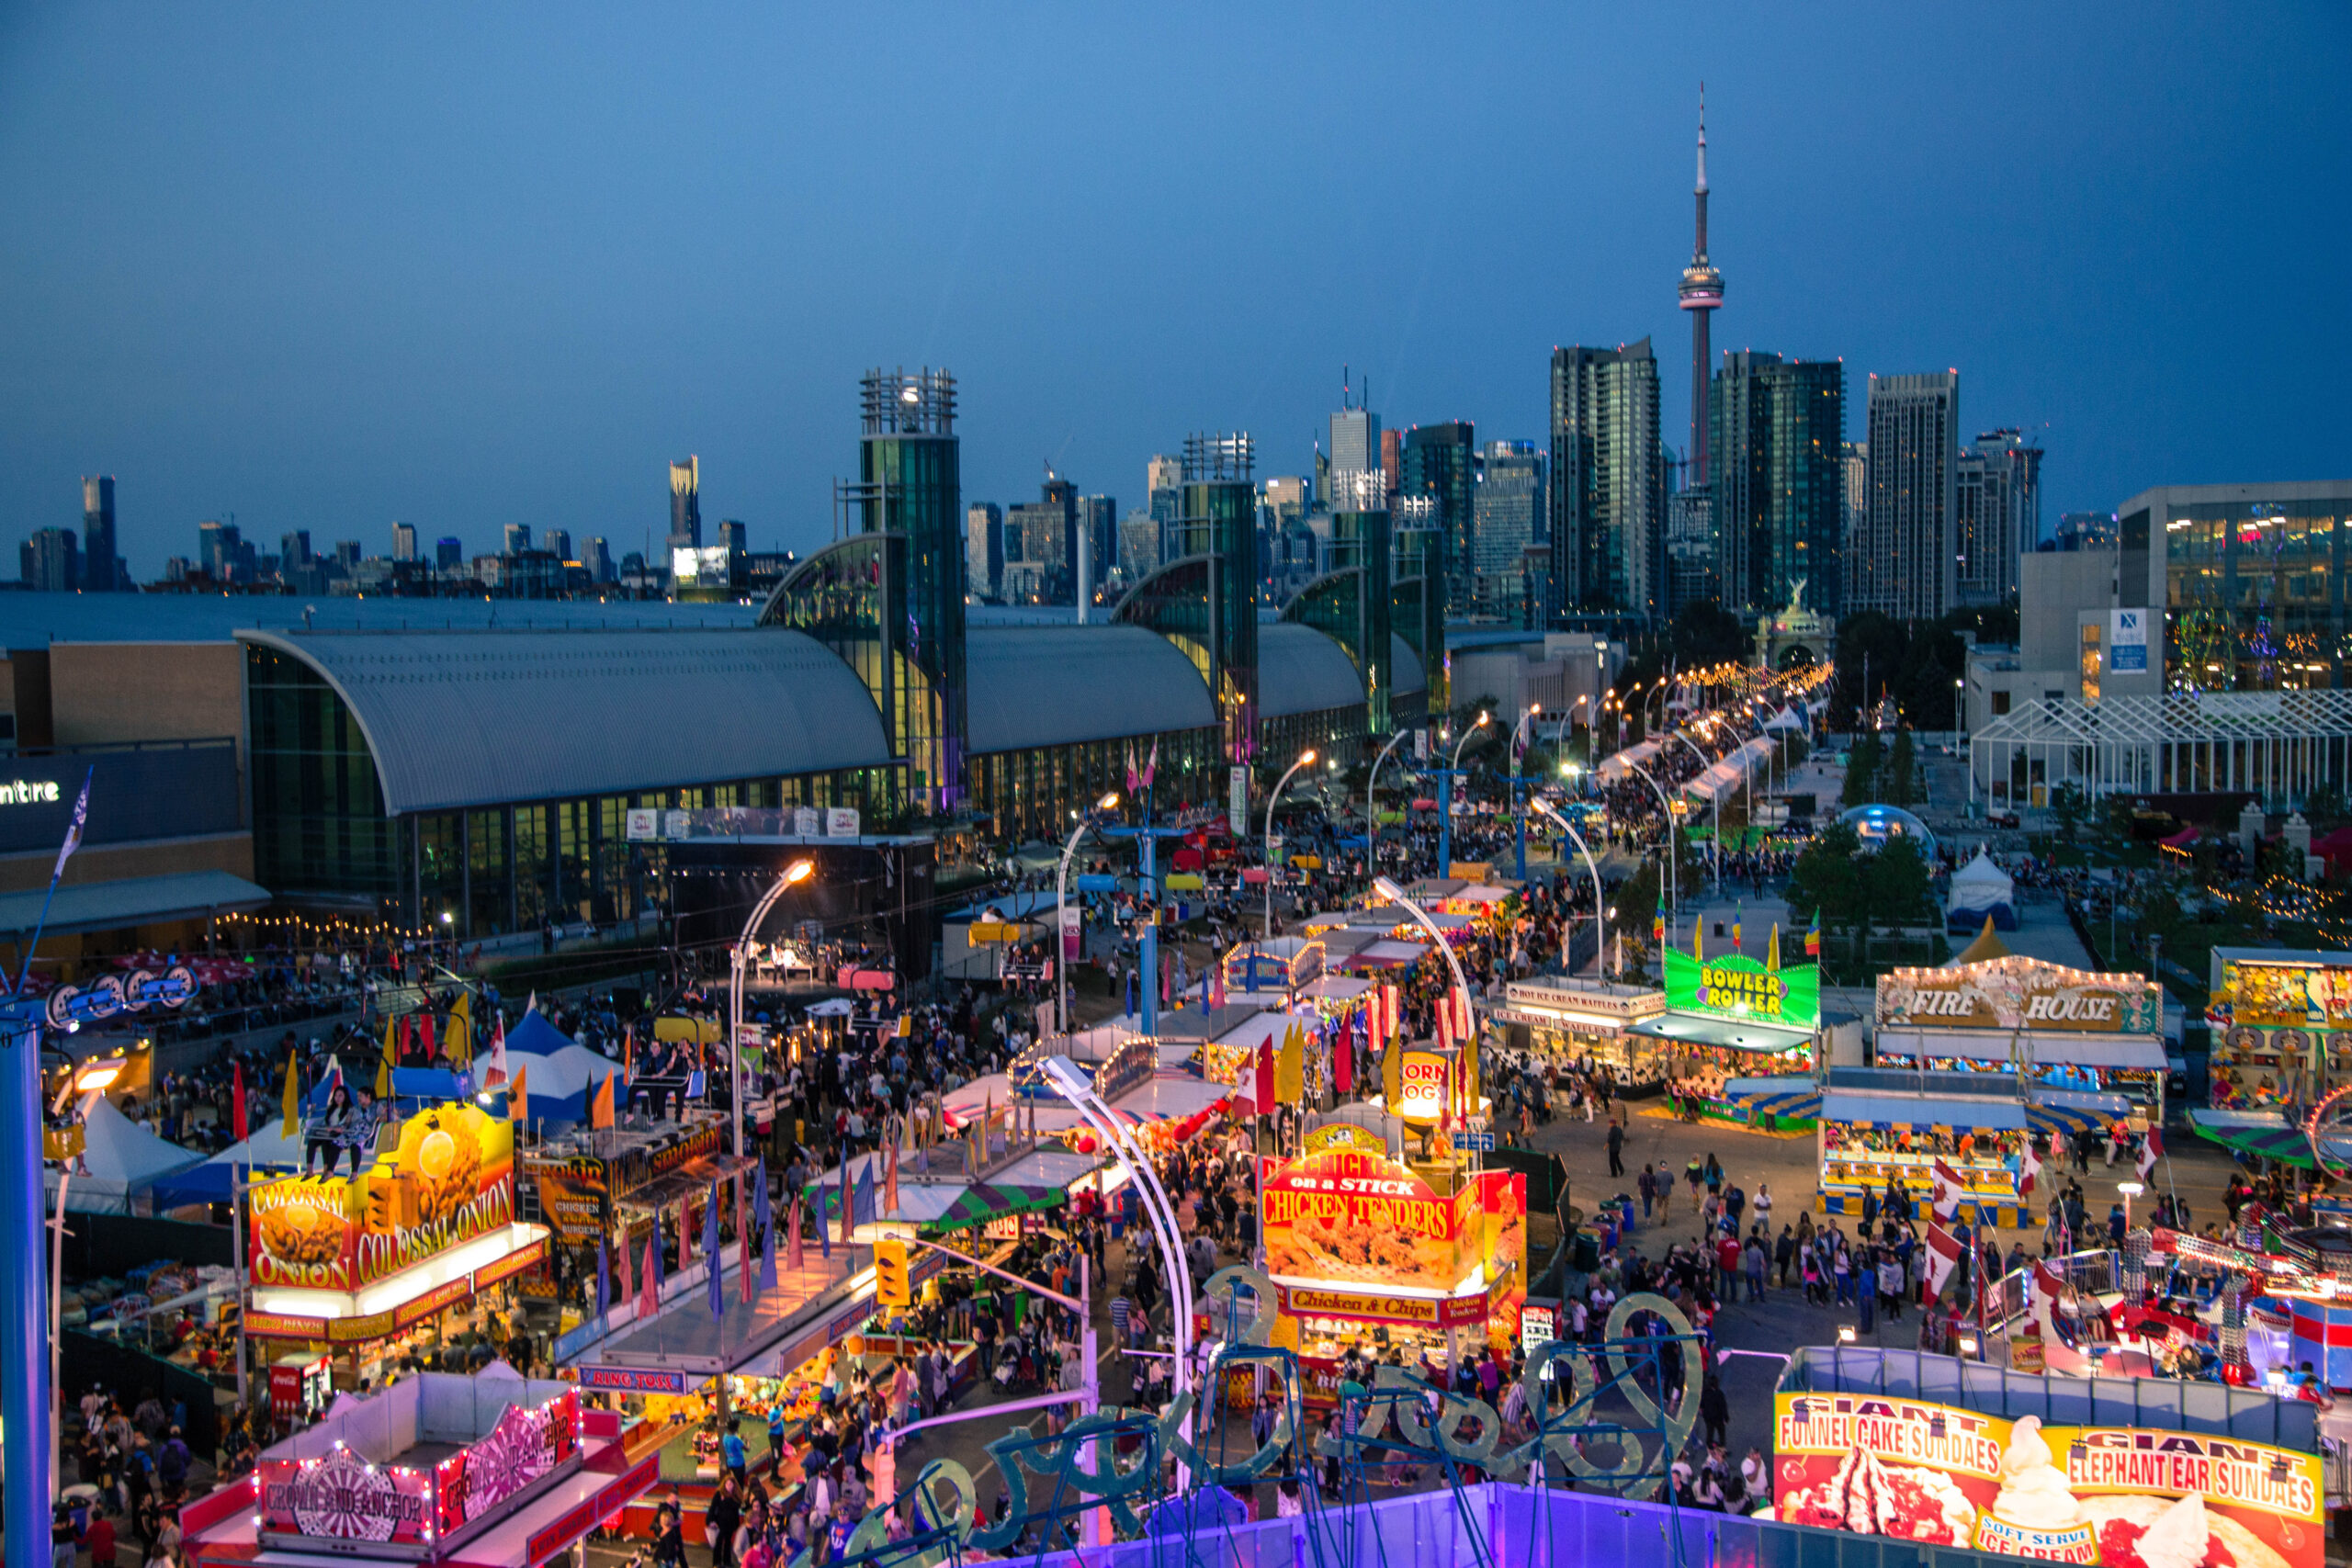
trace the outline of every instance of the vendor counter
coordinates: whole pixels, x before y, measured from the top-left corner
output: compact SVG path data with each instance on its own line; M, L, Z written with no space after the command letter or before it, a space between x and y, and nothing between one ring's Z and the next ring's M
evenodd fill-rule
M1963 1222L2017 1228L2033 1223L2030 1206L2018 1193L2017 1175L1998 1161L1921 1153L1830 1148L1823 1155L1818 1209L1826 1215L1860 1215L1867 1190L1883 1195L1889 1183L1899 1179L1916 1205L1919 1221L1930 1216L1935 1165L1944 1163L1961 1178L1962 1192L1957 1217Z

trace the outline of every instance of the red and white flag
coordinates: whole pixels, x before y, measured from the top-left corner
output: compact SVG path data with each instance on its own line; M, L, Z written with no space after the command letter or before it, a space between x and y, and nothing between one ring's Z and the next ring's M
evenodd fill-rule
M2021 1163L2018 1188L2020 1198L2030 1197L2035 1188L2041 1168L2041 1162L2030 1137L2025 1143Z
M1271 1114L1274 1107L1275 1091L1274 1035L1270 1032L1261 1044L1257 1055L1252 1096L1256 1113L1261 1115Z
M1963 1248L1958 1239L1940 1225L1931 1222L1928 1234L1928 1284L1931 1296L1939 1296L1962 1257Z
M2161 1134L2152 1123L2143 1138L2137 1163L2137 1173L2143 1183L2147 1180L2163 1154Z
M1932 1166L1931 1205L1937 1219L1949 1223L1956 1218L1963 1189L1961 1176L1945 1161L1939 1157Z

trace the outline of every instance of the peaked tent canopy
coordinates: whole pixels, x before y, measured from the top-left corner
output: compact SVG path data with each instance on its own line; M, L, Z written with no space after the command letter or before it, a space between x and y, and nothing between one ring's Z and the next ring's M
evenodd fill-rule
M127 1213L132 1195L172 1175L200 1164L203 1156L165 1141L127 1117L108 1100L100 1096L85 1121L85 1147L67 1192L68 1210L88 1213ZM59 1173L46 1172L47 1187L53 1192Z
M1990 929L2016 930L2017 924L2014 909L2014 881L1981 849L1976 856L1951 875L1948 906L1949 923L1962 930L1983 919Z

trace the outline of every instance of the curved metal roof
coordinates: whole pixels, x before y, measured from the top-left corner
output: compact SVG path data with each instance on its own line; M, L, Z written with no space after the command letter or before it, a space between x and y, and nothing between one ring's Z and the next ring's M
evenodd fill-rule
M967 633L967 752L984 754L1210 727L1218 722L1214 701L1192 660L1170 641L1140 626L1091 625L1053 626L971 626Z
M1339 641L1301 623L1270 622L1259 626L1259 710L1261 717L1276 718L1362 704L1365 699L1365 690L1352 660Z
M1392 694L1400 695L1427 690L1426 671L1421 660L1404 637L1393 632L1390 636L1392 683Z
M877 708L850 667L806 634L778 629L313 633L243 630L240 640L281 651L313 669L347 704L373 754L388 813L396 814L776 777L888 764L890 755Z

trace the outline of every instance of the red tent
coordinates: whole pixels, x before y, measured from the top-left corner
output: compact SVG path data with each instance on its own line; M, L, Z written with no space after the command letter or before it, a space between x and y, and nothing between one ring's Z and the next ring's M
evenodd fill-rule
M2329 874L2335 874L2345 869L2345 863L2352 862L2352 824L2337 829L2312 842L2310 852L2324 858L2329 863Z

